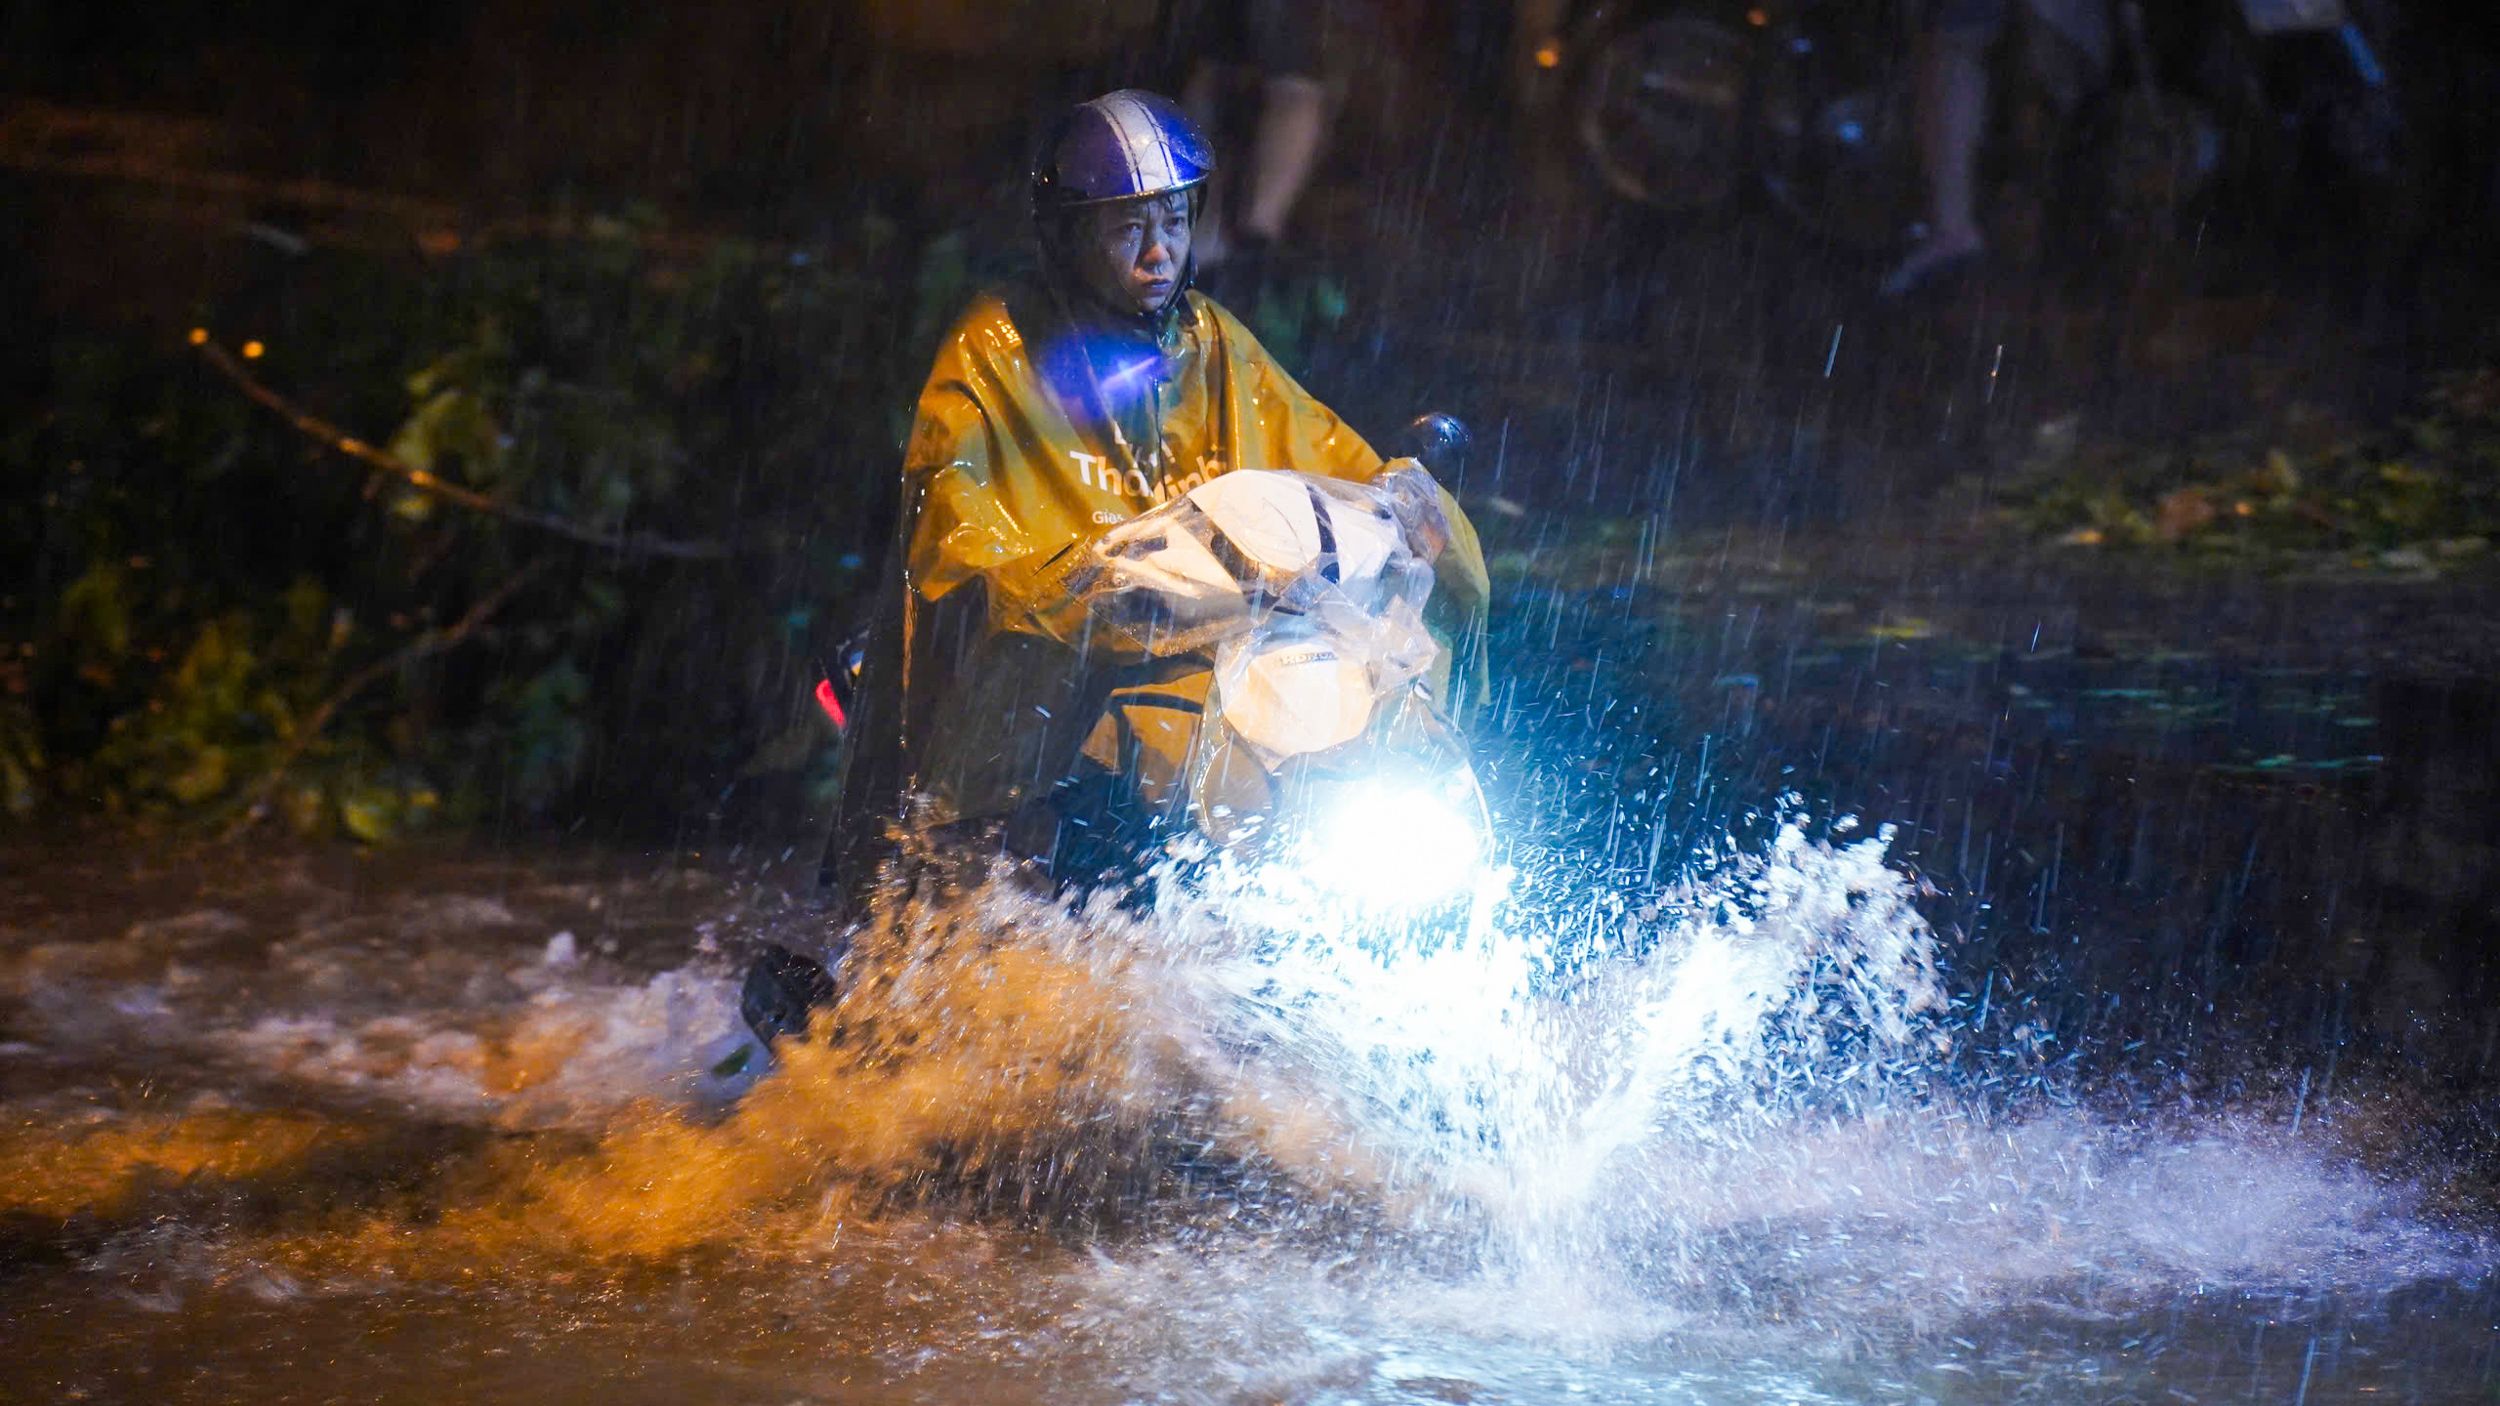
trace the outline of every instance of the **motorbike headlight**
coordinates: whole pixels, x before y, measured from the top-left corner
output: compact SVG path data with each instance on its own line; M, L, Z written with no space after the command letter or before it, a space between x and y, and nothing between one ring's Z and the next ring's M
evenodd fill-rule
M1326 895L1365 909L1411 911L1432 907L1468 895L1488 860L1481 814L1473 796L1426 784L1369 781L1332 786L1311 797L1308 826L1295 850L1293 866L1303 880Z

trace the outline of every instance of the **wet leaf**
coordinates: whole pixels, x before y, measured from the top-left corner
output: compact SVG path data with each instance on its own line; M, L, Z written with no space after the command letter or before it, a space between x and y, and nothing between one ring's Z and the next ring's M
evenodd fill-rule
M310 838L319 836L328 830L330 818L329 798L325 789L318 784L302 784L282 788L277 799L277 803L290 831L299 836Z
M2206 489L2190 487L2175 490L2163 496L2156 511L2155 534L2163 542L2177 542L2212 525L2221 514Z
M368 843L378 844L386 842L397 835L401 801L397 793L378 786L361 786L351 790L339 799L339 816L343 827L353 836Z
M2301 476L2288 453L2278 448L2267 450L2262 468L2252 475L2252 486L2262 492L2277 495L2288 495L2298 491L2302 482Z
M230 782L231 758L225 748L211 744L201 748L195 755L190 765L167 781L166 788L175 799L187 805L195 805L222 793Z

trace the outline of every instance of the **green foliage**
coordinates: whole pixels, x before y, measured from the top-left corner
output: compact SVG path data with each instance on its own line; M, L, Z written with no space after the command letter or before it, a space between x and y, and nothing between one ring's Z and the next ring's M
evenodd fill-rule
M798 715L821 632L839 630L864 582L863 550L883 541L896 407L917 370L893 355L907 321L969 277L961 247L906 245L890 226L861 221L852 250L793 252L737 240L687 241L635 213L580 222L572 238L486 246L417 267L362 255L316 255L300 274L303 312L252 371L327 418L362 429L413 470L596 537L641 536L720 545L720 555L687 559L614 550L429 494L315 445L168 346L113 334L68 335L0 431L0 477L34 491L0 497L0 817L77 804L146 819L222 823L254 801L294 828L379 841L446 817L555 814L611 793L665 813L711 795ZM636 764L601 777L590 761L622 738ZM492 614L452 640L444 632L491 599Z
M252 647L247 619L239 613L207 622L157 695L143 708L114 719L105 745L93 756L94 767L113 789L107 792L108 804L195 806L226 794L235 780L236 762L290 732L296 716L280 690L271 686Z
M503 716L511 753L510 775L524 797L562 795L579 777L589 741L581 710L589 695L589 683L571 658L562 656L522 682L500 691L497 710Z
M506 458L509 445L487 402L497 369L488 349L474 346L452 351L407 378L407 389L415 405L388 446L393 455L418 469L444 476L464 475L473 483L492 486ZM490 349L500 340L491 324L481 329L481 338ZM428 503L420 493L408 492L406 498Z
M135 702L110 716L99 744L60 763L58 784L113 814L154 820L232 811L285 758L290 782L276 809L301 833L326 833L343 828L368 840L430 817L440 797L422 774L377 751L359 728L317 736L303 731L338 685L357 642L350 615L318 583L303 577L252 608L229 609L189 625L188 640L169 653L134 619L132 574L123 564L94 565L63 593L51 650L72 665L80 696L101 702L136 686ZM40 722L23 706L0 715L0 796L14 815L33 812L45 770ZM388 814L387 826L370 823L375 813Z
M2022 527L2074 546L2160 546L2220 555L2338 556L2357 564L2416 571L2481 554L2500 531L2500 369L2445 376L2423 399L2416 414L2384 429L2360 434L2298 415L2175 447L2124 442L2079 445L2066 427L2052 427L2005 495Z

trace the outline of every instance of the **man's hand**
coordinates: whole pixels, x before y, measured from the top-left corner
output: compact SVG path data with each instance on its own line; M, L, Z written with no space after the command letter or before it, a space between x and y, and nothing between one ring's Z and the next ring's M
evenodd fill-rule
M1410 550L1428 563L1436 562L1449 545L1453 534L1442 506L1442 493L1432 476L1414 458L1391 459L1372 483L1387 493Z

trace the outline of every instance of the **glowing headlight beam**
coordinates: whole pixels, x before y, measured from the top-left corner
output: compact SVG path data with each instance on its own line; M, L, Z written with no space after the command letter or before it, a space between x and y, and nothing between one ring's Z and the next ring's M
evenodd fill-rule
M1313 887L1366 908L1413 909L1427 907L1466 894L1485 863L1484 840L1475 813L1451 797L1430 787L1375 783L1347 786L1318 797L1311 829L1295 856L1295 869Z

